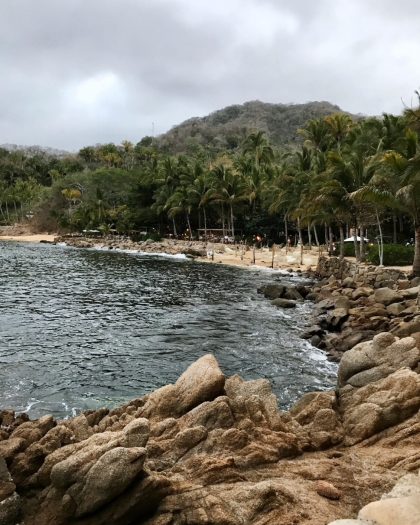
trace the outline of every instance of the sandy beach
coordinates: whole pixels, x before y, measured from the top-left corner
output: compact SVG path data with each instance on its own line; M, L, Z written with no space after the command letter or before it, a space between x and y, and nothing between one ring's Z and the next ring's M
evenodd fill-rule
M54 240L57 235L55 234L25 234L21 235L0 235L0 241L5 241L28 242L32 242L36 243L43 242L54 242Z
M288 248L286 253L286 248L275 247L273 255L273 250L268 248L252 249L245 250L243 246L218 245L213 249L209 247L207 256L199 259L204 262L217 263L251 268L254 267L289 270L303 270L315 269L318 261L319 253L319 249L315 248L311 249L305 248L301 255L301 249L297 247ZM210 255L213 250L214 256Z

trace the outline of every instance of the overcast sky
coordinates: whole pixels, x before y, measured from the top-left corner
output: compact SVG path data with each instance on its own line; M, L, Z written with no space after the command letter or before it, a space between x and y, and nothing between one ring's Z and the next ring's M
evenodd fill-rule
M192 116L202 116L228 105L258 99L266 102L299 103L315 100L327 100L350 112L367 114L400 113L404 105L415 101L414 90L420 87L420 0L1 0L0 33L0 143L37 144L74 150L86 145L128 139L136 142L146 135L158 134Z

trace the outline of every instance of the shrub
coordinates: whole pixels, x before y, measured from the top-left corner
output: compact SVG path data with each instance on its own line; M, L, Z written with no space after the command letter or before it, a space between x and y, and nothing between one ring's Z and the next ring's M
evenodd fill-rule
M344 256L350 257L354 257L355 255L355 251L354 242L345 242L344 245ZM340 247L339 242L337 245L337 250L339 254Z
M405 246L398 244L384 244L384 266L405 266L413 264L414 254L414 246ZM379 265L379 249L378 245L374 245L369 248L367 256L367 261L375 265Z

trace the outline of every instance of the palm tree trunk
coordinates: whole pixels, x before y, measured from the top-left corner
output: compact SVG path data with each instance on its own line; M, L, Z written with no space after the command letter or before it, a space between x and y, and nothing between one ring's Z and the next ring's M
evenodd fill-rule
M207 241L207 220L205 207L203 207L203 213L204 223L204 227L205 241Z
M379 216L378 210L376 208L376 215L379 232L379 257L380 265L382 268L383 264L383 237L381 225L380 221Z
M308 226L308 230L307 228L308 234L308 239L309 249L312 249L312 243L311 228L309 224Z
M175 221L174 217L172 217L173 227L174 236L175 238L177 237L177 233Z
M415 277L420 276L420 225L416 225L415 228L415 250L413 264L413 273Z
M360 255L359 244L357 240L357 236L358 230L357 232L357 228L355 225L354 230L353 237L354 241L355 255L357 261L359 262L360 260Z
M186 212L187 226L188 224L189 234L189 239L191 242L192 238L192 233L190 221L189 214L190 213Z
M297 221L298 235L300 245L303 246L302 233L302 232L300 224L300 218L298 218Z
M297 222L298 228L298 232L300 247L300 263L302 266L303 262L303 246L302 231L300 225L300 218L298 218Z
M233 207L232 203L230 203L231 221L231 229L233 240L235 237L234 226L234 222Z
M330 255L334 255L333 244L333 234L331 225L330 224L328 228L329 234L329 253Z
M315 241L318 248L319 248L320 245L317 232L316 225L314 225L313 229L314 233Z
M397 242L397 218L395 214L394 213L392 218L393 222L393 243L396 244Z
M223 237L222 242L224 242L225 234L225 221L224 206L222 202L221 206L222 220L222 231Z
M360 230L360 261L363 262L365 261L365 243L364 241L365 229L363 225L361 225Z
M286 254L288 251L289 243L288 230L288 226L287 217L285 214L284 218L285 234L285 240Z
M339 254L340 260L342 260L344 259L344 229L342 224L339 225L340 239L340 256Z

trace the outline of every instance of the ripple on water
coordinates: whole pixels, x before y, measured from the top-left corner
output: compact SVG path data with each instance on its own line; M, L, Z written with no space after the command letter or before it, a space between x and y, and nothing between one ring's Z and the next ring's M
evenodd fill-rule
M170 258L111 251L78 250L62 246L34 245L22 243L0 243L0 405L28 412L33 418L50 412L59 417L70 416L79 411L106 405L113 406L176 380L189 364L205 353L214 353L226 375L239 374L246 379L269 378L282 407L286 407L304 392L333 387L337 366L327 361L321 352L300 339L299 334L311 312L308 303L288 312L274 308L255 291L262 283L297 278L275 272L259 272L224 266L195 263L183 258Z

